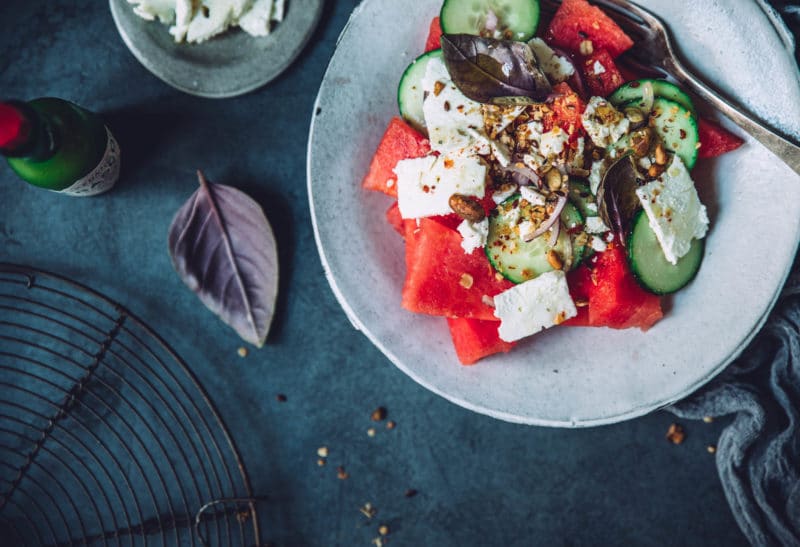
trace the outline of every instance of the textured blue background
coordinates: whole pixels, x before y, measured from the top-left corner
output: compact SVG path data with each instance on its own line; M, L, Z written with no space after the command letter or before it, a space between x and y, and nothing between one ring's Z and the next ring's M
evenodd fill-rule
M689 423L686 443L676 447L663 440L673 416L660 412L619 425L575 432L510 425L463 410L423 390L394 367L348 323L325 280L314 243L305 186L305 149L314 98L336 40L356 0L327 1L321 24L298 62L268 87L234 100L214 101L190 97L168 87L147 72L124 47L104 0L11 0L0 3L0 96L27 99L49 95L67 98L103 114L123 147L123 177L114 192L96 199L70 199L26 186L0 164L0 260L25 263L71 276L124 303L165 337L198 375L232 431L250 473L256 493L270 496L260 507L265 539L279 546L309 545L330 546L370 545L380 523L389 523L391 545L735 545L744 544L719 485L714 459L705 446L714 443L724 423ZM243 359L235 353L241 342L196 300L173 272L166 249L166 232L174 213L196 187L196 168L202 168L211 179L245 189L263 205L275 229L281 256L281 298L269 345ZM371 410L384 405L398 428L367 437ZM368 501L380 510L369 523L357 509ZM316 448L329 447L328 466L317 467ZM337 480L336 465L347 468L349 479ZM419 490L414 498L403 497L409 487ZM287 394L287 402L275 401L278 393Z

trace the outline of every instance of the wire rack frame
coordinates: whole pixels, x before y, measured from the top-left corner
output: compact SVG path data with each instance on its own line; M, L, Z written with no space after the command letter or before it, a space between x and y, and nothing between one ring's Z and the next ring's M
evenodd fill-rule
M0 546L87 546L260 545L259 519L247 472L228 430L197 378L163 339L128 310L90 288L60 276L19 265L0 263Z

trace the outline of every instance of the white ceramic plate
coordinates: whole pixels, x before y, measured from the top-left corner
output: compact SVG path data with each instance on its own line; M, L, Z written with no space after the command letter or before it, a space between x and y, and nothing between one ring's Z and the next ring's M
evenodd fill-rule
M577 427L611 423L635 417L685 397L713 377L741 352L764 322L790 269L800 234L800 178L751 139L741 149L712 162L702 162L694 172L703 201L708 205L712 221L704 262L696 280L668 303L665 318L647 333L596 328L554 328L521 343L511 353L486 359L471 367L459 366L444 319L411 314L399 307L405 269L402 240L385 221L384 214L391 202L386 196L361 190L360 182L390 117L397 114L396 85L404 68L422 49L430 20L437 13L441 0L408 0L365 0L353 15L341 38L320 90L308 149L308 176L310 203L319 251L329 282L349 318L394 364L423 386L462 406L503 420L538 425ZM720 88L796 135L800 135L800 80L783 31L777 30L763 6L746 0L682 2L641 1L668 20L688 60Z
M120 35L129 49L145 68L169 85L190 94L210 98L226 98L236 96L255 90L280 75L302 51L317 23L322 12L323 0L291 0L287 1L285 18L267 37L252 37L239 29L233 29L202 44L176 44L168 31L168 26L156 21L147 21L137 16L128 0L109 0L112 15Z

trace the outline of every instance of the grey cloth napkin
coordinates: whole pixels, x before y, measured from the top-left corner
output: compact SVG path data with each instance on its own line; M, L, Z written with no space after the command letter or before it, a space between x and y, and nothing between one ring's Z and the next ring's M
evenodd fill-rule
M794 263L793 272L764 328L740 357L716 379L698 392L667 409L679 417L687 419L733 415L733 421L722 433L717 446L716 461L722 485L734 516L748 540L755 546L800 546L800 259ZM800 30L800 5L796 2L776 1L771 3L782 12L796 39Z

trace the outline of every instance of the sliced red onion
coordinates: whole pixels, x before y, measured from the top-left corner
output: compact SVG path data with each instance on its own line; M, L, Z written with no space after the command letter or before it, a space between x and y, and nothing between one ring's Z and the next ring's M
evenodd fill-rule
M555 247L557 243L560 234L561 222L559 221L554 224L551 233L548 243L548 247Z
M522 166L516 165L521 162L515 162L511 161L507 166L499 166L500 169L505 172L510 174L512 178L512 182L522 186L530 185L534 184L538 185L541 179L537 173L527 166L523 164Z
M655 96L652 82L647 82L642 85L642 101L641 106L645 116L648 116L653 109Z
M523 240L527 242L532 240L540 236L555 226L560 218L560 216L567 202L566 196L557 194L557 201L551 214L535 231L530 234L523 236ZM559 228L554 228L554 231L561 229ZM558 233L556 233L556 238L558 237Z
M486 16L485 29L491 36L493 36L497 28L499 21L497 15L491 10L489 10Z

